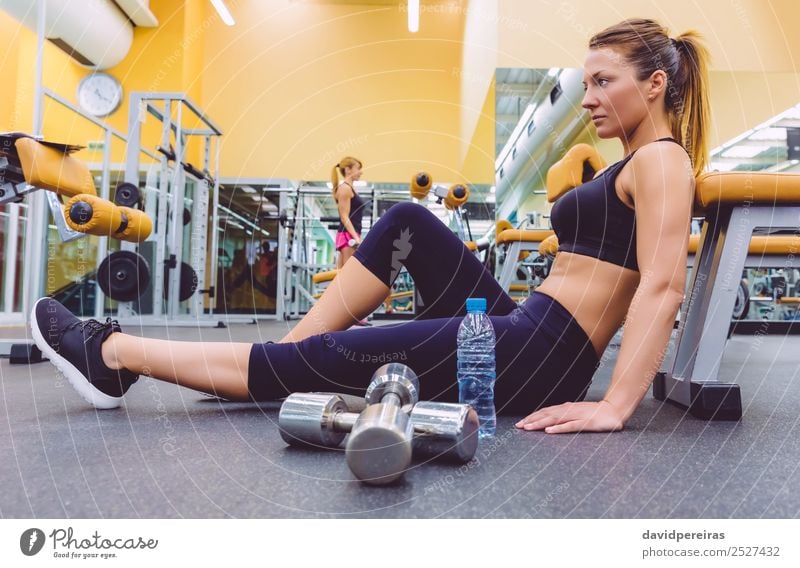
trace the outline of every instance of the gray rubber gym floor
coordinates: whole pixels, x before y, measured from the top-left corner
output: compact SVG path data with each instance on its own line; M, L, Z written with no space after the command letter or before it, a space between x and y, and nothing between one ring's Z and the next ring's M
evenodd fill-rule
M796 518L800 513L800 460L800 390L796 378L800 356L800 337L735 335L729 340L721 369L722 377L741 384L745 417L739 422L705 422L686 415L679 408L658 402L649 393L624 431L618 433L553 435L515 430L513 417L500 417L495 441L481 446L475 460L465 467L417 461L401 483L388 487L368 487L355 482L340 451L315 451L286 447L276 428L279 403L260 405L219 402L187 389L143 378L130 390L121 409L95 412L64 380L58 380L50 363L12 367L6 359L0 365L2 392L0 516L7 518L191 518L350 517L629 518ZM157 328L125 331L172 339L222 341L265 341L283 336L285 323L269 322L258 325L237 324L225 329ZM587 400L599 400L608 384L617 350L612 345L608 362L599 370ZM24 329L3 332L21 338Z

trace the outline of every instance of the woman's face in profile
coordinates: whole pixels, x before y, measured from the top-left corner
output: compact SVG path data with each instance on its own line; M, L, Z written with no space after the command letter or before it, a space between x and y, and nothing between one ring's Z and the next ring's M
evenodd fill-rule
M611 48L590 49L585 61L583 82L586 91L581 105L588 110L599 138L623 137L632 132L647 117L649 112L645 88L648 82L637 80L636 70L621 53Z
M362 168L360 163L356 163L346 169L345 175L350 175L354 181L358 181L360 179L362 172Z

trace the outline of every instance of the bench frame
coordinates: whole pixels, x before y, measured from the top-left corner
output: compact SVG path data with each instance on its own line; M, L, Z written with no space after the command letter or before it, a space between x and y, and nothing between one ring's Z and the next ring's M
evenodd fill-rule
M797 229L800 224L800 206L738 205L722 206L706 216L691 274L688 296L682 305L680 322L675 343L674 357L667 371L657 373L653 386L653 395L656 399L669 402L687 409L692 416L709 420L739 420L743 414L739 384L720 382L719 371L741 275L745 267L800 267L800 259L793 254L783 255L752 255L748 253L748 245L755 230Z

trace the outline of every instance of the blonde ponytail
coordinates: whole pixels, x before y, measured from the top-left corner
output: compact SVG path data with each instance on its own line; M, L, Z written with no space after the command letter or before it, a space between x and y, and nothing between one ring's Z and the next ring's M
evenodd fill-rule
M708 65L710 58L708 51L701 41L700 35L694 31L688 31L678 36L674 41L680 60L680 69L676 81L680 86L681 99L675 103L675 112L671 114L671 124L674 137L682 142L692 159L694 172L696 176L703 172L708 161L708 146L707 133L710 122L710 111L707 82Z
M338 187L339 183L338 178L338 169L340 168L340 164L337 164L333 167L331 176L332 186L332 193L335 199L336 191Z

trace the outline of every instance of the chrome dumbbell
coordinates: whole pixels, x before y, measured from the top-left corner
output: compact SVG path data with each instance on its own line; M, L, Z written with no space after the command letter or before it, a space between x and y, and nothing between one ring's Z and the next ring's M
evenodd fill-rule
M359 415L357 411L365 409L366 401L362 398L332 393L296 393L289 396L282 405L279 416L279 431L286 444L333 448L338 447L350 431ZM420 401L412 409L410 417L414 431L413 452L419 456L444 457L460 462L468 462L476 453L478 441L477 433L478 419L475 411L470 405L427 401Z
M338 447L346 436L351 432L360 413L364 412L370 403L379 403L385 394L388 400L399 392L404 403L403 411L407 415L418 398L418 379L408 367L400 364L383 365L373 375L373 379L367 391L367 397L362 398L334 393L296 393L289 396L282 404L279 415L279 429L282 437L289 445L305 445L329 447ZM387 369L390 365L394 366L387 375Z
M287 444L329 448L338 448L355 424L359 410L366 408L366 401L362 398L332 393L296 393L289 396L281 407L278 423L281 436ZM413 451L415 455L450 458L460 462L467 462L473 458L478 446L478 417L473 408L467 404L459 404L447 402L420 401L411 409L411 423L414 429Z

